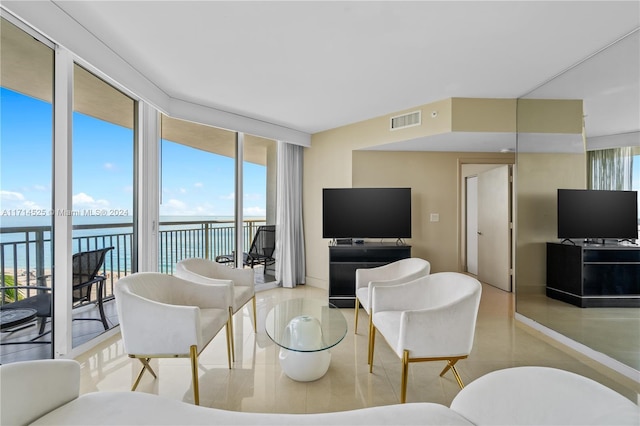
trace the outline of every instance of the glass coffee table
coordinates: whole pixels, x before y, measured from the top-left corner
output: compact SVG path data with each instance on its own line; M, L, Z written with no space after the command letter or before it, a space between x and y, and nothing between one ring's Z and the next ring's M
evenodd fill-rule
M346 334L347 330L347 321L339 309L324 300L300 298L287 300L279 303L267 314L265 327L267 334L280 348L279 358L281 366L286 375L295 381L312 381L323 377L329 367L331 356L329 349L341 342Z

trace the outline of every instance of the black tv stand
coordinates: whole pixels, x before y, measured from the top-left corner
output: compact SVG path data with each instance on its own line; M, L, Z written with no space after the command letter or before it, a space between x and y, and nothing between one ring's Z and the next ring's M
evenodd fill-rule
M547 243L546 296L582 307L640 307L640 247L614 243L598 244L579 244L573 245L554 243Z
M329 245L329 302L340 308L353 308L355 304L355 273L356 269L381 266L401 259L411 257L411 246L392 243L375 243L366 242L350 245Z

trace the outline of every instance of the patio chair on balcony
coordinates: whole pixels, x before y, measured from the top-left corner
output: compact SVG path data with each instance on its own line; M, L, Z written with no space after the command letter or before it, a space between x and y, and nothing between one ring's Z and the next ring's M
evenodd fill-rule
M249 251L243 254L243 265L253 268L257 265L264 265L264 273L266 273L267 266L272 264L276 261L273 256L275 249L275 225L264 225L259 226L250 247ZM235 253L228 255L220 255L216 257L216 263L235 264Z
M114 247L110 247L95 250L76 253L72 258L72 292L73 308L94 304L98 307L100 318L78 318L74 320L85 320L100 321L106 330L110 329L106 318L103 304L105 276L98 275L105 259L106 255ZM0 288L3 292L11 289L16 290L32 289L41 291L37 294L0 306L0 310L11 309L36 309L36 317L39 322L39 334L33 340L37 339L47 334L45 327L47 319L51 317L52 307L51 288L44 286L8 286ZM95 302L93 290L94 283L96 285Z

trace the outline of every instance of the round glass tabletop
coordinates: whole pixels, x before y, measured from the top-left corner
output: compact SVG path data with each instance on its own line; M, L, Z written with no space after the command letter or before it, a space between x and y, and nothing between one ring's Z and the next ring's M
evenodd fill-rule
M19 325L24 323L30 321L36 317L37 311L36 309L28 308L8 308L0 310L0 328L4 329Z
M345 337L347 330L347 322L340 310L325 300L301 298L283 301L273 307L266 317L266 333L278 346L292 351L303 352L314 352L326 350L338 344Z

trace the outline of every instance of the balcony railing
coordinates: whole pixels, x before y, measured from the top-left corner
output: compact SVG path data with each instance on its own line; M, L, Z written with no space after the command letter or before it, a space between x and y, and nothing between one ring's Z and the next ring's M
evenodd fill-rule
M14 285L27 286L50 285L52 259L51 226L25 226L23 227L0 227L0 277L3 287ZM159 222L159 272L172 274L177 261L190 257L202 257L213 260L217 255L231 254L235 249L235 228L233 220L221 221L203 221ZM133 225L129 223L103 223L105 224L73 225L74 236L72 244L74 252L86 251L104 247L115 247L107 254L101 273L107 277L104 298L113 297L113 285L118 279L131 273L133 269ZM244 246L248 249L259 225L265 224L265 220L246 220L243 227ZM10 303L13 293L2 290L0 297L0 303ZM24 298L37 294L27 289L22 291Z

